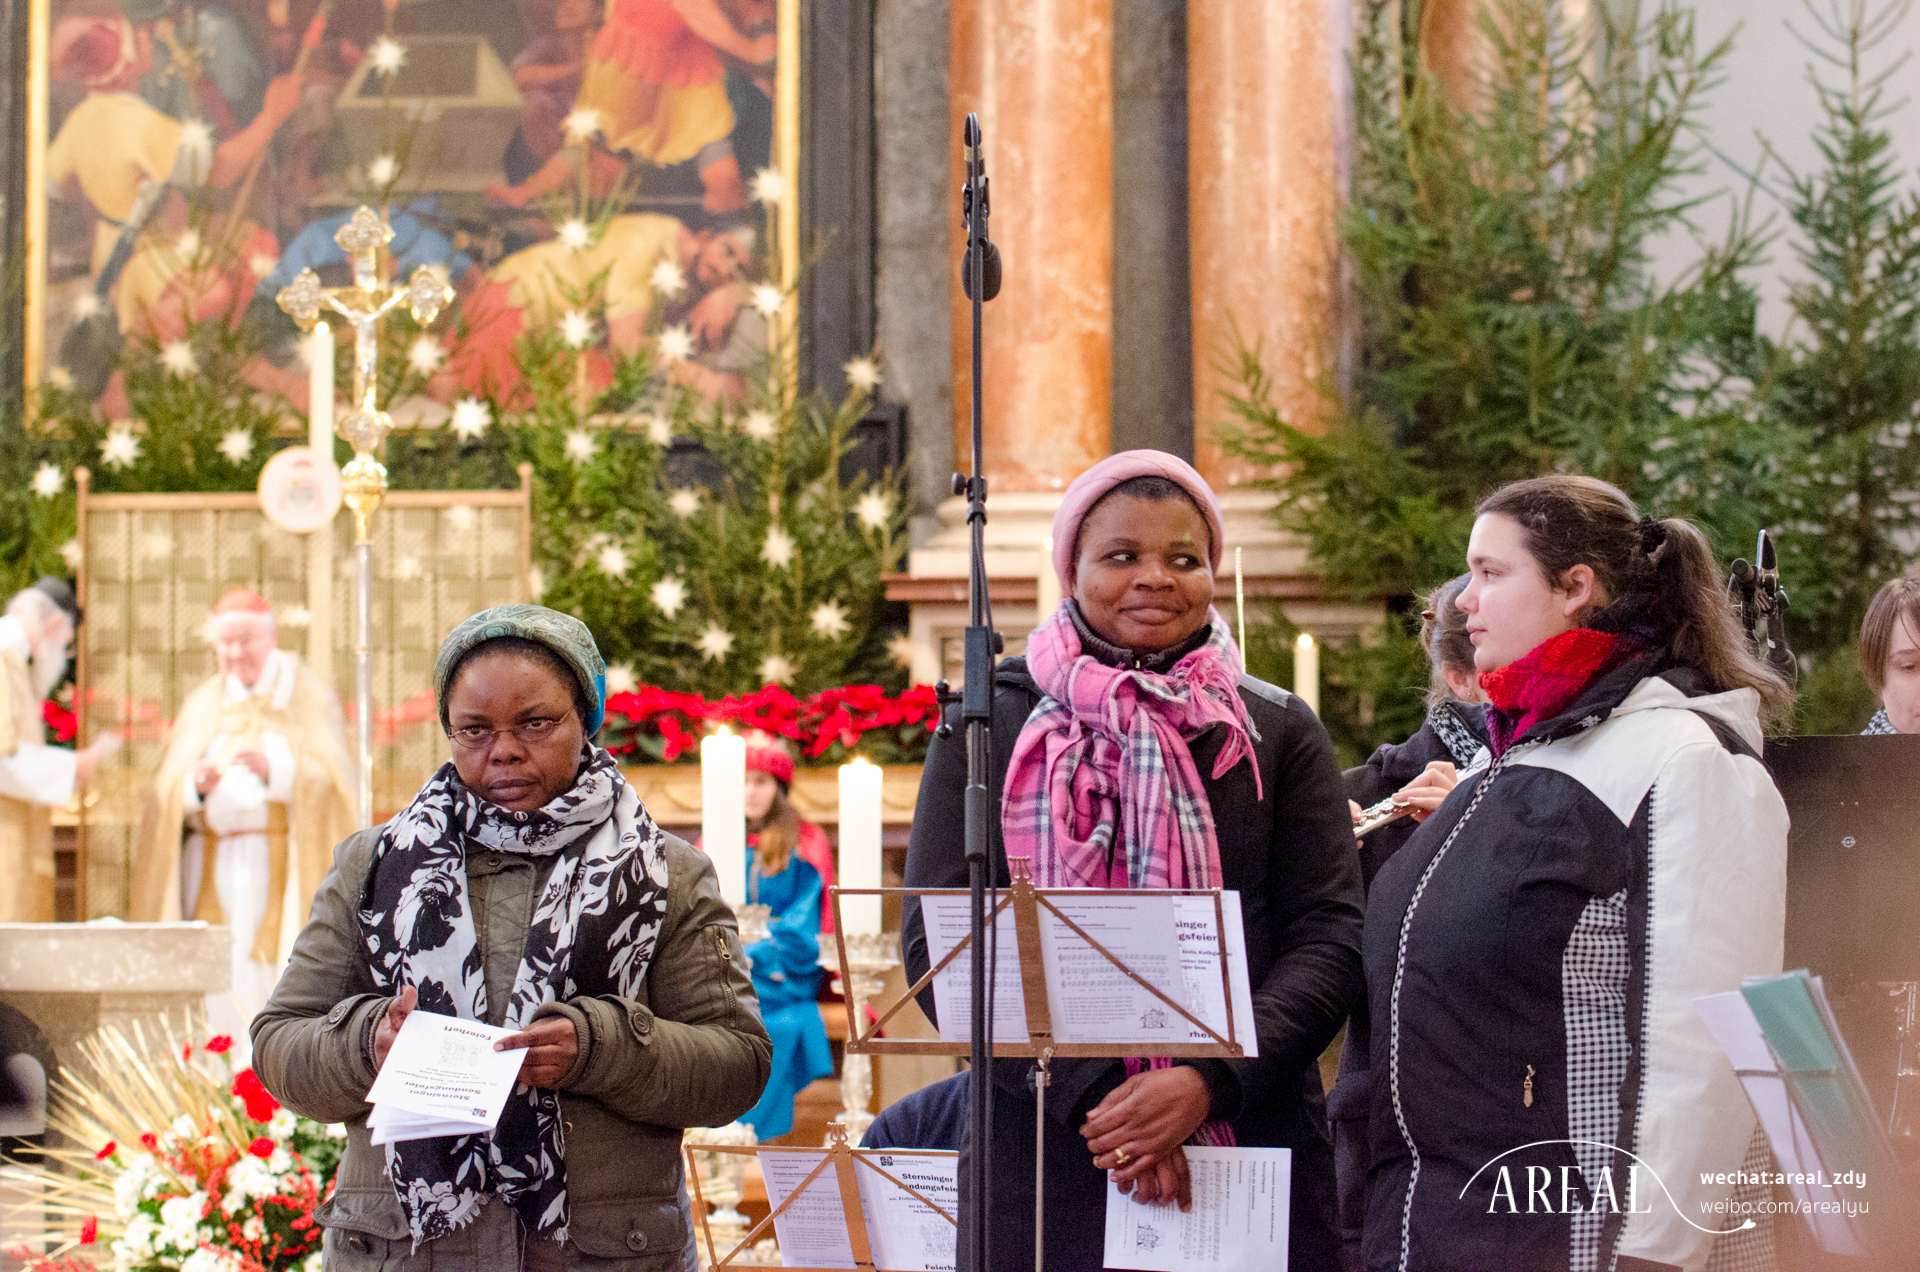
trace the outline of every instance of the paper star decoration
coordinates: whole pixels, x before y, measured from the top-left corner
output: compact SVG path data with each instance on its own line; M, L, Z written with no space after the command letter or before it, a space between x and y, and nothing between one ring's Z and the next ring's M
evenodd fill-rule
M472 529L479 518L474 506L464 504L449 507L444 515L449 526L456 531L464 532Z
M783 174L777 169L766 167L758 170L752 180L751 186L752 198L764 204L777 204L786 196L786 184Z
M870 392L877 388L881 381L880 369L874 359L867 357L857 357L844 364L843 371L851 388L861 392Z
M751 290L751 303L753 308L765 316L771 318L780 314L785 304L785 295L777 286L762 283L754 286Z
M729 655L735 642L734 635L715 624L710 623L696 642L696 647L700 651L703 661L722 661Z
M605 674L606 689L609 695L635 692L638 686L637 676L631 664L620 663L607 666Z
M367 170L367 179L370 184L377 187L385 187L391 184L398 174L398 163L392 154L383 154L370 161Z
M810 616L810 624L814 633L828 639L837 640L850 629L848 611L835 599L830 599L813 609Z
M568 144L578 145L586 143L602 130L602 113L594 107L578 106L564 118L563 127Z
M609 543L601 548L596 555L595 560L602 573L613 579L624 579L630 566L630 557L625 547L618 543Z
M766 684L786 685L792 681L796 672L794 664L781 654L773 653L762 659L759 669L760 675Z
M462 441L475 441L485 434L492 422L491 410L488 404L476 398L466 397L455 404L450 422L453 431Z
M574 251L584 251L592 245L592 231L585 221L577 217L571 217L563 221L559 226L557 232L558 240L565 246Z
M645 417L645 429L649 440L657 446L671 446L673 435L673 428L671 423L665 416L655 413Z
M202 241L199 232L191 227L182 232L176 242L176 249L180 255L190 258L197 256L200 250Z
M160 361L169 373L179 378L188 378L198 374L200 367L192 346L189 341L183 339L170 342L163 347L160 354Z
M228 462L236 467L244 464L253 452L255 441L251 431L243 428L227 429L218 445L219 451Z
M394 577L401 581L416 581L424 577L425 572L423 564L416 555L402 555L396 561L394 567Z
M115 426L98 445L103 461L109 468L127 468L137 461L141 453L141 443L127 426Z
M87 319L97 316L102 310L102 303L100 297L92 291L87 291L80 294L73 303L73 312L76 319Z
M685 288L687 282L685 272L675 260L663 258L655 265L651 275L650 282L653 289L668 298L678 296Z
M143 560L162 560L172 555L175 549L175 539L170 535L161 531L151 531L142 536L138 545L138 553Z
M570 310L560 320L559 329L562 340L569 347L576 350L583 349L594 340L594 321L578 310Z
M396 74L407 62L407 51L404 45L387 36L383 35L374 42L368 53L373 68L376 72L389 76Z
M695 488L683 487L672 491L668 500L669 509L682 518L695 515L699 510L701 501L699 492Z
M77 570L84 561L85 554L84 550L76 539L69 539L59 548L59 554L70 570Z
M686 605L688 591L686 584L677 576L667 576L654 583L650 590L650 597L656 607L671 621Z
M861 525L873 530L882 531L886 529L891 518L891 500L882 492L871 490L861 496L855 505L856 516Z
M910 635L904 631L897 633L888 640L886 647L890 657L896 665L908 668L912 666L915 650L915 645Z
M30 488L35 495L43 499L52 499L64 490L65 477L61 469L50 463L42 463L38 467L30 483Z
M263 279L271 275L277 266L278 260L276 256L265 252L255 252L248 258L248 269L256 279Z
M764 442L772 440L777 432L777 421L773 414L764 410L757 410L747 413L742 422L742 429L748 437L754 440Z
M659 335L657 347L662 362L670 365L688 360L694 352L694 340L689 327L685 324L677 324L665 328Z
M408 352L408 361L410 369L423 376L430 376L438 370L444 360L445 354L439 343L432 336L421 334L410 344Z
M597 451L598 439L586 429L575 429L567 432L564 445L566 457L576 464L583 464L591 461Z
M789 567L797 546L791 536L779 526L775 525L770 527L760 555L761 559L774 567L784 569Z

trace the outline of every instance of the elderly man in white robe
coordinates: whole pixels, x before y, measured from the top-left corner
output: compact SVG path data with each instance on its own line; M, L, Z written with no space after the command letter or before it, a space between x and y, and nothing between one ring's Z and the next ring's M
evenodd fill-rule
M219 671L184 702L149 797L137 841L133 909L135 919L195 918L229 927L232 945L232 997L243 1019L236 1023L222 1003L212 1003L215 1026L242 1023L265 1004L337 842L353 829L350 764L338 699L293 653L276 648L277 629L265 599L239 588L220 600L208 628Z
M0 813L0 922L50 922L55 918L51 810L68 805L76 788L87 784L101 759L120 745L119 735L107 735L80 751L45 745L42 703L63 677L81 613L72 590L63 580L48 577L11 597L0 620Z

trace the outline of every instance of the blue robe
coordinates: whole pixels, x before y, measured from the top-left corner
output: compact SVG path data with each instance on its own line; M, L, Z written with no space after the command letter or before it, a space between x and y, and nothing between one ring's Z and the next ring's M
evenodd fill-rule
M772 907L770 935L746 949L752 963L752 979L773 1049L770 1078L758 1104L739 1120L751 1124L762 1142L787 1133L792 1127L795 1095L812 1081L833 1074L832 1052L816 1000L824 972L818 965L822 880L815 868L794 852L786 869L773 876L760 876L754 861L754 848L748 847L749 899Z

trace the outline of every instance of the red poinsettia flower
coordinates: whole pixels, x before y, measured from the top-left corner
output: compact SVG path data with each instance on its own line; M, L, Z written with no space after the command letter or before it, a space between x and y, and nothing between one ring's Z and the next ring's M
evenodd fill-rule
M257 1122L267 1122L281 1106L264 1087L253 1070L247 1067L236 1074L230 1092L243 1101L249 1118Z
M42 713L44 722L53 735L54 741L63 743L71 741L77 736L77 716L75 712L52 700L45 700L42 705Z
M114 1155L117 1150L117 1142L110 1140L96 1153L96 1160L104 1161L109 1159Z
M251 1155L264 1160L272 1155L275 1145L270 1138L263 1136L254 1139L248 1146L248 1151Z
M97 1216L90 1216L84 1220L79 1233L78 1240L80 1245L89 1245L97 1243L99 1225Z
M207 1052L214 1054L224 1054L232 1049L234 1042L233 1037L226 1035L218 1035L208 1040L204 1047Z

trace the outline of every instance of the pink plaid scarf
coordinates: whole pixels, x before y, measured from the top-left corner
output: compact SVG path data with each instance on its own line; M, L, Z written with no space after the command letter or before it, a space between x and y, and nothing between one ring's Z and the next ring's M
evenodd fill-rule
M1254 769L1257 792L1261 781L1253 749L1254 728L1236 687L1242 661L1226 624L1210 610L1211 638L1164 673L1111 667L1084 653L1066 605L1028 639L1028 669L1045 696L1030 715L1014 745L1005 782L1003 833L1007 855L1031 857L1035 882L1042 887L1203 888L1220 887L1221 867L1214 818L1188 743L1218 723L1227 725L1230 733L1212 769L1216 781L1244 757Z

